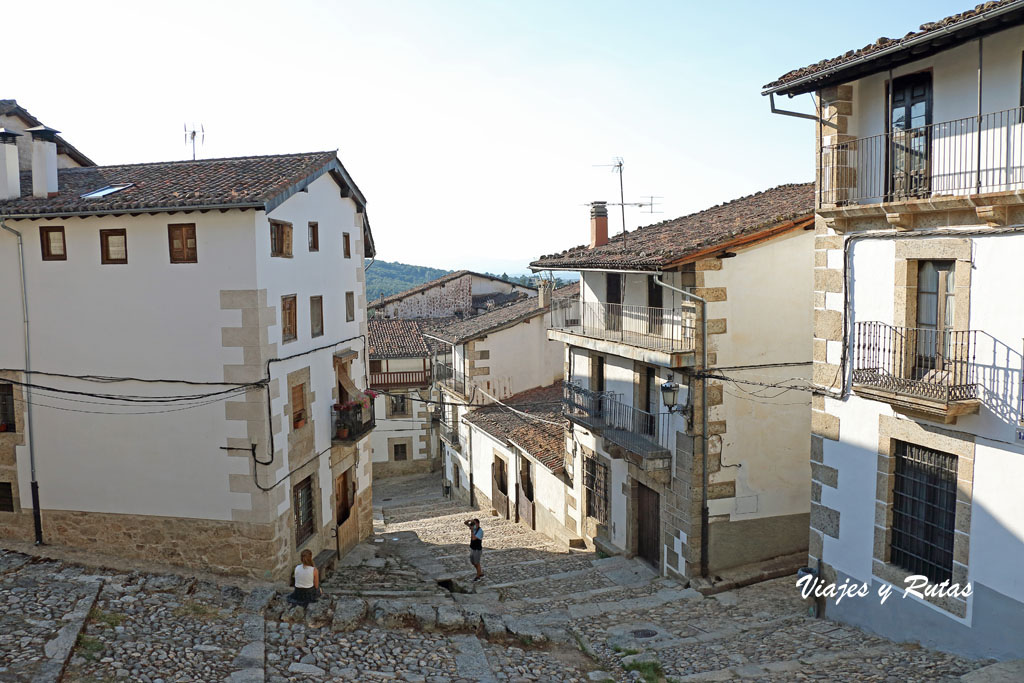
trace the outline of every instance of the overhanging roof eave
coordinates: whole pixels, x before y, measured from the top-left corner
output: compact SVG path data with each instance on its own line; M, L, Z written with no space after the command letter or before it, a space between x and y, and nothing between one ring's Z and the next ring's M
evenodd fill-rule
M847 83L911 61L916 61L974 40L1024 23L1024 3L1014 3L976 16L949 27L941 28L909 39L836 65L762 90L762 96L776 94L793 96L816 91L828 86Z

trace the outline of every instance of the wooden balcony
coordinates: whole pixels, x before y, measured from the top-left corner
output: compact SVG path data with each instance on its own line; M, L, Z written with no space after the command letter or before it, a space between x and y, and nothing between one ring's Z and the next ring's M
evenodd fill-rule
M400 371L374 372L370 373L370 388L379 389L421 387L431 384L431 375L429 371L425 370L419 370L417 371Z

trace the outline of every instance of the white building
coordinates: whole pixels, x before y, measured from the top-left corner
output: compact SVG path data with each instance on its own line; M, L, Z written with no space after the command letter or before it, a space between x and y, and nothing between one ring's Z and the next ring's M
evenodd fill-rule
M812 215L812 185L782 186L693 214L608 238L606 206L597 202L591 209L591 243L531 263L533 270L579 271L582 279L578 296L553 302L550 339L564 344L564 412L570 422L568 449L577 475L582 537L606 552L640 556L666 575L711 577L725 570L755 564L754 571L784 571L802 565L808 522L808 400L764 385L806 385L810 378ZM662 395L666 382L680 386L675 400Z
M418 321L399 319L372 318L368 321L370 370L370 389L375 392L374 407L377 425L371 438L373 457L373 477L378 478L438 470L440 461L433 428L433 403L431 354Z
M441 393L438 409L444 479L450 486L454 497L477 504L479 495L478 470L469 456L470 428L462 419L473 406L486 405L496 399L503 400L527 390L550 385L562 376L562 354L559 345L547 341L547 328L550 323L550 288L544 287L539 297L523 299L473 317L419 321L426 337L433 342L438 356L433 362L435 385ZM557 291L564 293L575 292L578 285L570 285ZM491 504L489 498L478 503L485 508ZM491 475L488 463L486 477Z
M502 517L516 521L570 547L585 547L585 542L579 534L582 520L580 509L582 478L574 476L573 457L566 457L566 424L561 410L562 388L560 382L549 386L525 391L503 400L501 405L494 404L469 410L462 419L467 428L466 456L472 472L477 473L473 480L478 506L493 509Z
M1024 124L1022 64L1024 1L992 2L921 28L897 41L886 41L788 73L764 89L771 96L816 93L823 121L815 126L818 134L815 275L814 379L820 390L813 403L811 562L825 581L869 584L872 597L826 604L825 614L900 641L912 641L975 657L1024 658L1024 504L1018 485L1024 478L1024 429L1021 392L1024 315L1017 296L1024 288ZM926 576L933 586L970 585L972 592L920 598L904 593L908 576ZM894 591L884 605L876 596L880 588Z
M373 417L362 391L366 388L364 259L375 253L362 195L333 152L99 167L59 168L52 131L33 131L31 172L3 176L0 193L0 313L7 322L0 334L0 535L76 546L206 569L265 577L284 577L304 548L333 555L371 531L369 428ZM14 134L0 134L0 168L9 169L18 158ZM332 406L355 400L363 405L337 417L351 431L339 442ZM38 482L40 525L33 525L32 481Z

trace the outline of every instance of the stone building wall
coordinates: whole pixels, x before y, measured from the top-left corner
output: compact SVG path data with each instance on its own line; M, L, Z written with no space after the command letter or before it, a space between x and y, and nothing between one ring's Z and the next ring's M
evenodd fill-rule
M416 318L425 317L429 318L448 317L457 314L471 314L473 309L472 304L472 275L468 274L386 304L383 308L377 310L377 315L388 318Z

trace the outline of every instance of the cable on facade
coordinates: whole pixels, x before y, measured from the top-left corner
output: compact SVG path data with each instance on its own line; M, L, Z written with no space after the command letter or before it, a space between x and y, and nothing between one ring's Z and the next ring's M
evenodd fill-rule
M131 412L115 412L92 410L77 409L50 405L33 400L29 401L19 398L15 398L14 401L19 403L66 412L70 412L86 414L119 416L150 415L177 412L197 408L227 400L242 393L227 395L209 401L196 403L192 405L183 406L161 410L147 410Z
M241 386L248 383L216 382L198 381L179 379L162 379L127 377L117 377L88 374L82 375L75 375L34 370L30 370L26 373L24 369L16 369L0 368L0 372L21 373L71 379L76 379L101 383L108 383L131 382L181 384L199 386Z
M138 403L158 403L191 402L198 401L213 397L262 387L266 382L262 381L232 386L224 390L202 394L162 396L125 395L117 394L107 394L78 391L4 378L0 380L0 384L4 383L53 393L129 402Z

